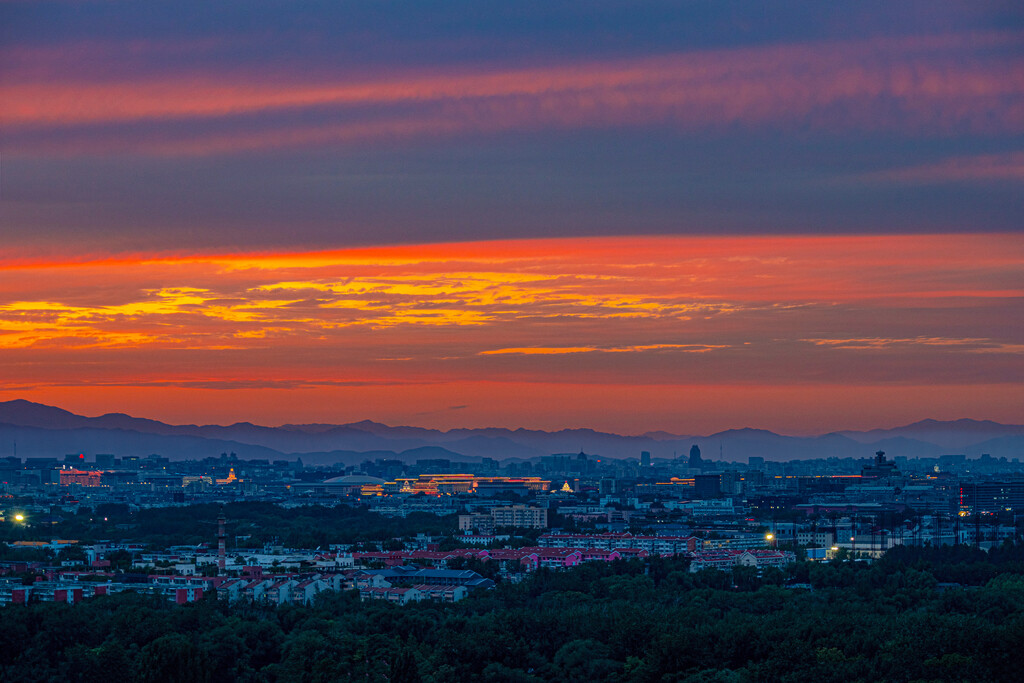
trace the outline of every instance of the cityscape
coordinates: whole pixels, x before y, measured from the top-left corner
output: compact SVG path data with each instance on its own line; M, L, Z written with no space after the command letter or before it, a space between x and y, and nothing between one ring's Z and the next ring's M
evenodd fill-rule
M4 0L0 11L0 682L319 683L684 683L1015 682L1024 679L1024 167L1024 9L1004 0L825 3L814 0L628 0L262 1Z
M11 611L55 602L75 610L106 596L144 596L166 606L217 605L228 613L248 607L313 609L330 596L350 595L360 604L388 604L398 608L479 601L489 593L534 585L543 577L595 567L651 571L652 562L669 563L694 586L768 585L803 594L825 588L811 566L883 562L894 553L961 548L981 554L1015 552L1024 508L1024 465L1018 457L948 453L933 457L889 456L882 449L866 457L775 460L753 455L740 462L715 458L707 440L670 459L641 450L635 458L608 458L596 453L556 453L532 459L463 456L434 446L396 453L367 452L362 462L304 464L302 457L269 460L224 453L177 460L156 454L70 453L59 457L9 456L0 461L0 522L3 526L0 565L0 606ZM53 407L19 401L3 405L8 422L83 418ZM1007 448L1024 440L1024 426L972 424L975 439L992 432L1017 435L994 442ZM925 424L931 436L962 437L964 421ZM933 581L932 590L970 590L971 576L957 581Z

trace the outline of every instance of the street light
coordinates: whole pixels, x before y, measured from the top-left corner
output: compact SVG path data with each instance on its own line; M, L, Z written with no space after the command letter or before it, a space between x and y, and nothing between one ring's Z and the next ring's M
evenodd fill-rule
M24 515L19 513L14 515L14 520L17 522L24 522L25 518Z

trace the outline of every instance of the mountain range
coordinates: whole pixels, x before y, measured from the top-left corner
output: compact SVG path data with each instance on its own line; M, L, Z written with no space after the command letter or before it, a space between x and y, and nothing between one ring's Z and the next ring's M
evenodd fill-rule
M197 459L234 451L241 458L302 459L304 463L354 464L369 458L395 458L407 461L425 458L497 459L531 459L555 453L585 453L614 458L638 458L641 451L649 451L655 459L687 455L692 444L700 445L704 458L745 462L752 455L772 461L832 457L867 457L882 449L892 456L927 457L961 453L973 458L985 453L1010 459L1024 457L1024 426L966 419L952 421L924 420L900 427L865 431L843 431L808 437L782 435L762 429L733 429L705 436L651 432L640 435L623 435L586 429L541 430L490 428L440 430L403 426L394 427L368 420L345 424L287 424L273 428L245 422L228 425L175 425L116 412L89 418L56 407L19 399L0 403L0 456L60 457L67 453L133 455L159 454L174 459Z

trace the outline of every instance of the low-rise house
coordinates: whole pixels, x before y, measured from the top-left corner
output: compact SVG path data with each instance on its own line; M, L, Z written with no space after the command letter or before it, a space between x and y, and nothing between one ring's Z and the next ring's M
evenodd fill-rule
M263 596L265 600L273 604L281 605L291 601L293 588L299 583L291 579L284 578L273 581L271 585L266 588Z
M376 570L365 570L358 573L356 579L356 584L361 589L365 586L370 587L403 584L424 584L458 586L465 586L470 589L482 588L486 589L494 587L494 582L471 570L452 570L429 568L423 569L412 566L399 566L388 569Z
M242 595L244 599L252 602L263 600L265 592L269 586L273 584L272 580L257 579L249 582L242 590Z
M407 604L411 602L422 600L424 596L420 591L415 588L387 587L367 587L360 589L360 598L362 601L378 599L387 601L401 605Z
M716 549L692 553L690 571L695 572L708 568L713 568L723 570L730 570L736 566L750 566L759 568L770 567L784 567L791 563L795 562L795 554L791 552L765 549Z
M235 603L244 597L244 590L249 582L243 579L231 579L221 582L217 586L218 594L231 603Z
M317 594L325 590L329 590L330 586L327 582L319 578L313 578L298 582L292 588L292 601L298 605L307 605L312 603Z
M361 590L368 588L376 588L389 587L393 584L380 572L376 572L362 571L357 573L354 579L354 586Z
M463 599L468 596L469 590L464 586L444 586L425 584L421 584L412 587L421 593L424 599L430 599L442 602L452 603Z
M583 561L582 551L571 548L537 548L535 551L537 558L538 566L556 569L562 569L576 566Z
M693 536L635 536L629 533L609 533L598 534L543 534L538 539L538 546L550 548L594 548L611 550L615 549L632 548L644 550L652 554L672 555L698 551L702 546L702 540Z
M31 587L25 585L19 580L8 580L0 581L0 606L26 604L28 603Z

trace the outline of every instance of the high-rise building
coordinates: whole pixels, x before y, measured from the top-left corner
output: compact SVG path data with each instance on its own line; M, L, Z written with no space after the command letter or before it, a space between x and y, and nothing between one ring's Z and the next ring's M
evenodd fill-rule
M1016 481L981 481L960 483L958 494L958 500L960 511L974 514L1024 510L1024 482Z
M113 468L117 462L114 454L101 454L97 453L94 457L96 466L102 468Z
M696 498L701 499L708 499L720 497L721 491L721 476L717 474L709 474L705 475L695 475L694 493Z
M703 466L703 462L699 445L693 444L689 452L689 457L688 466L692 469L701 469Z
M640 455L640 466L643 468L647 468L651 466L651 456L650 452L646 451L642 451Z
M548 509L538 508L521 505L514 505L507 507L493 508L491 512L495 527L509 527L543 529L548 526Z
M494 517L490 514L477 513L476 514L459 515L459 527L460 531L467 532L475 531L481 534L493 534L495 526Z

